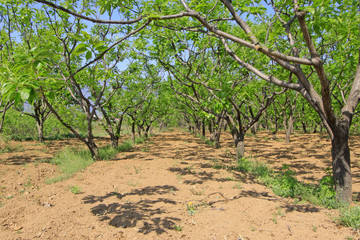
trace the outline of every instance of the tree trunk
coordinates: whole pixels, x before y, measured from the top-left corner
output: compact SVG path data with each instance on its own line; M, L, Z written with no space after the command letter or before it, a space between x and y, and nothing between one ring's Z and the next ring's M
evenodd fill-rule
M203 119L202 124L202 136L205 137L206 133L205 125L205 121Z
M254 135L256 135L257 130L258 126L258 123L255 123L251 128L251 133Z
M307 128L307 124L306 126L305 122L302 121L301 124L302 122L302 126L304 133L308 133Z
M111 146L114 148L118 148L118 143L119 137L115 136L111 136Z
M45 142L44 141L44 137L43 130L44 122L39 119L36 119L36 125L38 132L38 141L41 143Z
M237 137L236 141L235 139L236 149L236 159L238 162L241 158L245 157L245 149L244 140L244 136L243 134L239 134Z
M290 138L292 131L293 127L293 123L294 121L292 116L290 115L287 124L286 122L286 118L284 118L284 126L286 133L286 143L290 143Z
M350 159L350 152L348 144L348 132L344 129L339 129L334 135L332 142L332 150L331 148L332 158L333 176L335 187L337 200L340 202L351 203L352 199L352 181Z
M96 161L102 160L100 158L99 150L97 146L93 140L92 138L90 139L88 139L88 141L86 143L87 146L90 151L91 154L93 159Z
M214 136L214 140L215 148L219 148L221 147L220 142L221 132L221 128L220 128L216 130Z
M135 126L135 122L133 122L132 125L132 138L133 144L135 144L136 138Z

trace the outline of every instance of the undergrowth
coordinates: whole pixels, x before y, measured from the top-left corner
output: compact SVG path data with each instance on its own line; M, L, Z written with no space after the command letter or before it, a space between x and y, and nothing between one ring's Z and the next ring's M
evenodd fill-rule
M295 178L295 173L289 167L289 165L284 164L280 171L276 171L274 170L264 163L258 161L254 161L243 158L238 161L237 169L242 172L248 172L257 177L258 181L271 188L274 193L275 194L282 197L287 197L296 198L300 201L307 201L317 205L332 209L341 207L343 204L338 203L335 198L335 193L333 181L329 171L327 170L325 175L318 184L308 184L300 182Z
M334 184L330 169L326 169L324 177L320 180L319 184L306 184L298 181L295 177L295 172L290 169L289 165L284 164L280 171L276 171L264 163L243 158L237 162L236 170L246 173L249 173L256 177L259 182L272 189L275 194L282 197L290 197L295 199L299 202L307 201L316 205L325 207L331 209L340 208L340 216L336 220L339 224L357 229L360 228L360 206L351 207L337 201L334 186Z

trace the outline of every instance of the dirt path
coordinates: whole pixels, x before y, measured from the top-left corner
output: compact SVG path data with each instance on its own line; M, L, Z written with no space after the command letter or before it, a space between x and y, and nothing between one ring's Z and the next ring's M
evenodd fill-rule
M226 146L217 150L205 144L188 133L180 132L159 133L145 143L137 146L129 152L119 154L114 161L97 162L70 179L50 185L44 184L44 180L56 173L56 168L50 164L28 162L27 165L0 165L0 184L2 196L0 211L0 239L187 239L345 239L351 236L358 237L351 229L338 226L331 221L337 212L310 205L292 205L292 200L278 197L265 187L255 183L247 176L239 172L230 172L215 167L219 164L234 164L231 159L232 149ZM70 186L75 186L81 189L78 195L70 191Z

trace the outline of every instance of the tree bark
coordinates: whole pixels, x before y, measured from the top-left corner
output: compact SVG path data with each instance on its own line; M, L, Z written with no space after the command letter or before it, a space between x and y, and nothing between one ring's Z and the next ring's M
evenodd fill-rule
M132 125L132 138L133 144L135 144L136 138L135 126L135 122L133 122Z
M352 199L352 179L350 159L350 152L348 144L348 128L340 126L338 130L334 132L334 136L332 140L332 149L331 147L332 158L333 176L335 187L336 194L338 201L346 203L351 203Z
M245 149L244 138L244 134L238 133L240 134L235 134L235 138L237 138L233 141L235 141L236 149L236 159L238 162L241 158L245 157Z
M44 122L39 119L36 119L36 124L38 132L38 141L41 143L45 142L44 141L44 136L43 132Z

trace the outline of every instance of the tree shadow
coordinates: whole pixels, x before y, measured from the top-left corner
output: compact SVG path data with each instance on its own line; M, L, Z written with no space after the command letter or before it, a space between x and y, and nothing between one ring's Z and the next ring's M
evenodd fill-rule
M140 233L146 234L153 232L160 234L164 233L167 230L173 230L176 224L176 222L182 220L179 218L166 216L169 212L163 207L167 204L176 205L177 202L168 198L160 197L156 199L142 199L136 202L128 202L123 203L115 202L108 204L101 203L91 208L91 213L99 218L100 221L107 221L110 226L121 228L137 228ZM102 202L106 199L114 196L119 200L132 195L140 196L161 195L168 194L174 191L179 191L175 186L165 185L160 186L150 186L134 190L129 193L121 194L116 192L112 192L102 196L98 196L90 195L83 198L84 203L91 204ZM161 207L154 206L160 204Z
M156 215L166 214L168 212L162 208L157 208L153 207L156 203L167 204L176 204L176 202L172 200L165 198L159 198L156 200L141 200L137 202L121 204L117 203L105 204L100 204L96 206L91 209L91 213L96 216L98 216L100 221L108 221L108 225L119 228L131 228L138 227L138 232L142 233L147 234L151 232L155 232L159 235L167 231L165 230L170 230L174 229L176 222L181 220L180 218L168 217L169 216L161 217ZM142 226L137 226L142 223Z

